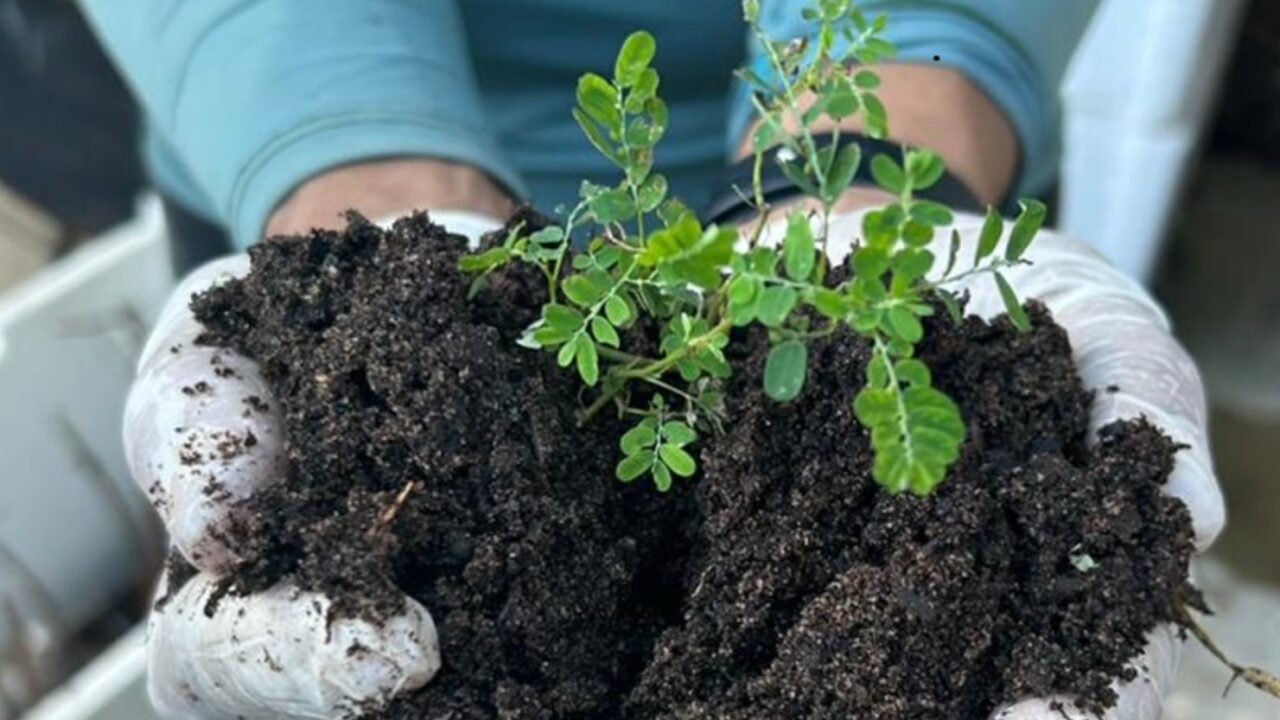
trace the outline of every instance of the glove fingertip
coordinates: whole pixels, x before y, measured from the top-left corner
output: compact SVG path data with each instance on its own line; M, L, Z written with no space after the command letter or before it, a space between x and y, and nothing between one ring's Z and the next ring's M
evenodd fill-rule
M139 356L136 370L139 375L150 371L168 357L177 355L190 346L201 331L201 326L190 311L191 296L216 285L245 275L249 269L248 255L240 254L215 260L201 266L185 277L171 293L155 324Z
M1178 498L1186 505L1191 516L1197 552L1202 552L1212 545L1225 527L1227 516L1225 500L1212 469L1207 466L1198 454L1182 451L1177 456L1174 469L1167 482L1165 489L1171 495Z

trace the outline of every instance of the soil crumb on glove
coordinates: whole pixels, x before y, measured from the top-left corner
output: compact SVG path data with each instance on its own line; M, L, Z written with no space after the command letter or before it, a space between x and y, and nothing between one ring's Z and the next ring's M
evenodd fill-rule
M547 354L515 345L545 300L545 280L535 268L513 266L493 274L469 301L473 279L457 269L466 245L419 214L384 231L353 214L346 230L272 239L251 249L253 272L192 299L207 332L202 342L233 348L257 360L283 407L290 467L287 481L254 498L248 562L233 577L230 592L252 592L286 579L335 598L333 613L379 618L396 611L405 592L429 608L438 626L444 668L428 686L377 711L377 717L447 719L777 719L972 720L1025 696L1067 693L1092 710L1115 702L1109 684L1142 649L1147 631L1174 618L1173 602L1195 594L1185 580L1193 533L1185 506L1161 493L1176 447L1143 422L1112 425L1093 450L1084 443L1091 396L1081 389L1065 334L1041 307L1031 305L1032 331L970 318L957 328L940 313L919 350L941 388L960 404L970 432L962 456L933 497L890 496L870 480L871 449L850 408L869 354L865 341L844 332L813 344L805 392L789 405L769 401L760 389L768 337L753 328L732 345L728 434L699 441L702 473L661 495L648 484L621 485L613 476L624 423L604 412L580 429L581 383ZM534 230L547 220L525 210L514 221ZM625 342L644 347L647 328L636 327Z

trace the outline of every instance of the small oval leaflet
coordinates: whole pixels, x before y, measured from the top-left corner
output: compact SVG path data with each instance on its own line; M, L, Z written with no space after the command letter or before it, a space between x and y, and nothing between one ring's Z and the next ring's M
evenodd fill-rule
M807 346L799 340L788 340L774 347L771 351L766 361L764 384L767 395L776 401L785 402L795 399L803 388L807 369Z

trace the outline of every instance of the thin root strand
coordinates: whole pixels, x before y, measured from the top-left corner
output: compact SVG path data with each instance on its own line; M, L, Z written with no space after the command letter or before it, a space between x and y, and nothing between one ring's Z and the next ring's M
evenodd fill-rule
M1224 688L1223 697L1227 695L1235 682L1239 679L1280 700L1280 677L1259 668L1241 665L1231 660L1210 637L1207 631L1193 619L1185 603L1180 601L1175 603L1174 609L1179 623L1196 637L1199 642L1217 659L1232 671L1232 675Z

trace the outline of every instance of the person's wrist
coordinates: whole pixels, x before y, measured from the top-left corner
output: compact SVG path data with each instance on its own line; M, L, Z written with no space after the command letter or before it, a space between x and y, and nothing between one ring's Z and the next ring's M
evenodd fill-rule
M882 83L877 93L889 116L889 141L932 151L942 157L950 174L954 176L983 204L999 206L1014 188L1020 153L1018 138L1009 119L981 88L963 74L950 68L905 64L890 64L876 67ZM829 133L837 126L828 116L820 116L808 129L815 134ZM862 133L866 130L859 114L838 124L841 130ZM739 157L750 157L754 127L743 139L739 149ZM783 125L790 133L800 132L794 117L783 116ZM801 108L808 107L814 99L808 96L800 98Z
M336 229L346 225L341 212L351 208L371 218L382 218L412 210L463 211L505 221L516 205L510 195L485 173L469 165L427 158L411 158L370 161L334 168L307 181L294 190L276 209L267 221L266 236L307 232L313 228Z

